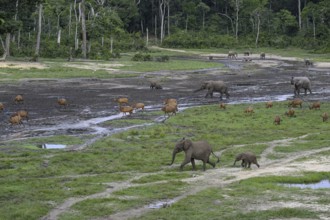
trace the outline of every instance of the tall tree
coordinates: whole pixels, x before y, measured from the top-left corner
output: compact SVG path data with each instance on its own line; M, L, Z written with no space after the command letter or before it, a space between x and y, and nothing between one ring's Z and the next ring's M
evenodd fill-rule
M166 0L159 0L159 6L160 22L160 38L161 44L163 40L165 35L165 21L166 7L167 5Z
M82 31L82 54L84 59L88 58L87 57L87 34L86 25L85 8L85 0L82 0L80 4L81 23Z
M234 8L235 14L235 36L236 40L238 40L238 36L239 24L239 15L240 9L242 6L242 0L232 0L231 2Z
M301 19L301 0L297 0L298 2L298 21L300 31L301 29L302 25L301 22L302 24Z
M197 5L197 9L202 13L202 27L203 31L205 27L205 14L210 11L210 7L206 4L202 2L201 2Z
M38 14L38 23L37 38L35 50L35 54L33 59L34 61L38 61L40 50L41 34L42 23L40 22L42 22L42 18L43 4L41 3L39 3Z

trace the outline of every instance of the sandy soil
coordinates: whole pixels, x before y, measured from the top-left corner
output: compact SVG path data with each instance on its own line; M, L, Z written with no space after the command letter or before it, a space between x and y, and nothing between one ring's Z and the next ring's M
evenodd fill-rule
M49 136L63 134L77 136L87 134L97 134L96 138L109 134L116 128L103 127L101 122L122 117L119 113L117 103L113 102L114 98L124 96L129 98L133 102L145 102L148 111L160 110L164 98L178 98L180 107L219 103L218 94L212 99L204 99L205 92L192 93L205 80L224 80L229 86L230 99L224 102L233 103L256 102L272 100L284 100L293 98L293 89L290 83L291 76L308 76L312 82L313 95L301 96L305 101L320 100L329 101L330 97L329 78L329 64L319 64L307 68L302 61L292 58L285 58L270 56L263 60L253 57L252 62L245 62L241 59L235 60L229 60L220 54L216 54L217 58L209 62L219 62L225 64L225 68L217 69L203 69L192 71L168 71L140 73L138 77L118 79L99 79L95 78L75 79L23 79L16 83L3 83L0 87L0 102L5 103L6 109L0 116L0 144L6 141L16 140L39 136ZM160 201L161 206L165 206L198 192L208 187L222 187L240 180L262 175L283 175L292 174L302 171L330 171L330 162L329 158L313 159L298 164L294 160L321 152L330 150L330 146L319 150L308 151L290 155L282 159L271 161L266 160L267 155L273 153L274 146L285 145L290 145L290 140L280 140L267 143L268 148L261 156L260 164L263 166L259 169L253 168L249 173L238 168L210 169L184 180L192 184L191 190L170 201ZM64 212L70 211L70 207L76 203L87 199L107 197L113 192L125 188L134 186L131 181L110 184L105 192L78 198L70 198L52 210L44 219L55 219ZM284 204L278 204L274 202L251 207L249 209L270 209L276 207L300 207L315 210L330 210L330 205L313 206L305 202L288 202ZM7 119L11 113L23 108L30 112L30 119L24 126L10 126ZM131 217L141 215L150 210L150 205L137 209L129 210L110 216L104 219L127 219ZM28 68L46 68L46 65L2 62L0 67L6 65L11 67ZM97 65L93 63L87 63L76 68L107 69L111 75L114 65ZM151 90L148 83L152 79L158 79L163 86L164 90ZM70 104L67 108L58 108L56 101L58 97L64 97L68 99ZM12 102L16 94L23 94L25 100L24 104L19 105ZM71 146L78 150L89 144L79 146ZM140 178L143 174L137 174L133 179ZM200 59L208 60L208 57L200 57ZM322 219L326 219L326 216L318 216ZM140 117L137 113L135 117Z

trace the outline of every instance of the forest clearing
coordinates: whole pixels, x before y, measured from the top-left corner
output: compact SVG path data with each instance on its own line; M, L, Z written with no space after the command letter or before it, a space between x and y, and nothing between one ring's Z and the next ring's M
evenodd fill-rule
M322 122L321 114L329 110L329 70L319 63L307 68L302 60L273 57L260 60L256 57L252 62L245 62L241 59L231 61L226 57L210 61L205 54L190 61L186 58L178 62L203 62L206 68L187 70L161 70L146 72L116 69L110 70L111 65L88 61L78 61L69 67L64 62L54 65L49 61L40 63L41 68L33 66L25 69L19 64L11 63L2 69L1 101L5 107L1 114L0 148L2 199L1 218L8 219L200 219L202 215L212 219L233 219L237 218L254 219L327 219L329 215L328 189L298 189L281 186L288 183L313 183L329 179L329 121ZM209 141L216 155L220 156L220 162L213 168L207 165L204 173L200 162L196 161L197 171L190 171L192 166L188 163L180 173L179 166L185 153L178 154L173 166L169 166L174 145L183 137ZM295 117L284 115L289 108L288 104L293 98L293 87L290 82L292 76L308 76L311 80L313 93L299 96L303 101L302 107L295 107ZM206 91L194 92L204 80L223 80L228 84L230 97L219 101L219 93L214 93L214 98L204 98ZM257 156L260 168L253 165L248 169L233 165L235 155L243 151L253 151ZM115 98L127 97L130 103L142 102L145 106L143 111L137 110L131 115L123 115ZM29 121L23 120L23 125L10 125L7 120L10 114L19 109L28 109ZM178 105L177 115L165 116L161 109L167 98L176 98ZM65 78L55 71L75 72L76 78ZM156 80L164 87L158 90L150 88L150 80ZM13 101L16 94L23 94L24 103L20 104ZM321 110L308 108L315 101L321 101ZM38 147L56 145L65 146L61 149L44 149ZM58 106L58 98L66 98L68 106ZM243 113L248 106L253 106L254 114ZM279 125L274 124L274 118L278 114L282 120ZM272 108L266 108L267 101L272 101ZM226 104L225 110L219 107L220 102ZM22 74L20 79L13 78L16 73ZM171 57L168 65L176 60Z

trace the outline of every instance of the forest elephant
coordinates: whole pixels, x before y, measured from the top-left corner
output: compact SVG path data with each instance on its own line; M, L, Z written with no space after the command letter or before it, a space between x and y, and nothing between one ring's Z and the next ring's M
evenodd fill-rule
M292 77L291 80L291 85L294 85L294 95L300 95L300 89L304 89L305 91L305 95L307 95L307 89L312 95L311 88L311 83L308 77Z
M305 66L313 66L313 61L312 61L309 59L304 59Z
M228 58L231 59L237 59L237 52L233 51L229 51L228 54Z
M150 89L155 89L153 88L158 89L162 89L162 87L159 82L155 81L150 81Z
M259 168L260 166L257 161L256 157L253 153L249 152L243 152L245 153L241 153L236 156L233 166L235 166L236 162L242 160L241 166L247 168L245 167L250 168L252 162L254 164Z
M264 52L263 51L260 55L260 59L265 59L266 56Z
M188 139L183 138L183 139L178 142L177 143L174 148L172 155L172 161L170 165L172 165L175 159L176 154L183 151L185 152L185 158L183 162L182 162L180 166L180 170L182 171L184 166L190 162L191 162L193 170L195 170L195 159L198 160L202 160L203 162L203 170L205 171L206 167L206 163L210 164L214 169L216 163L220 162L220 158L214 154L210 145L207 141L198 141L194 142ZM210 157L211 153L217 158L217 162L215 163L210 161L209 157Z
M205 96L206 99L209 95L212 99L213 97L213 92L219 92L220 94L220 100L222 100L222 95L225 94L227 99L229 98L228 88L226 84L222 81L207 81L203 82L200 88L194 91L195 92L196 92L207 89L208 90Z

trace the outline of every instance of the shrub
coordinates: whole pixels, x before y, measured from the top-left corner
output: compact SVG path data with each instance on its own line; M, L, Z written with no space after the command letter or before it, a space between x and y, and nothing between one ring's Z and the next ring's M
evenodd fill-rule
M136 53L138 54L136 54L132 57L132 61L151 61L152 59L150 54Z

